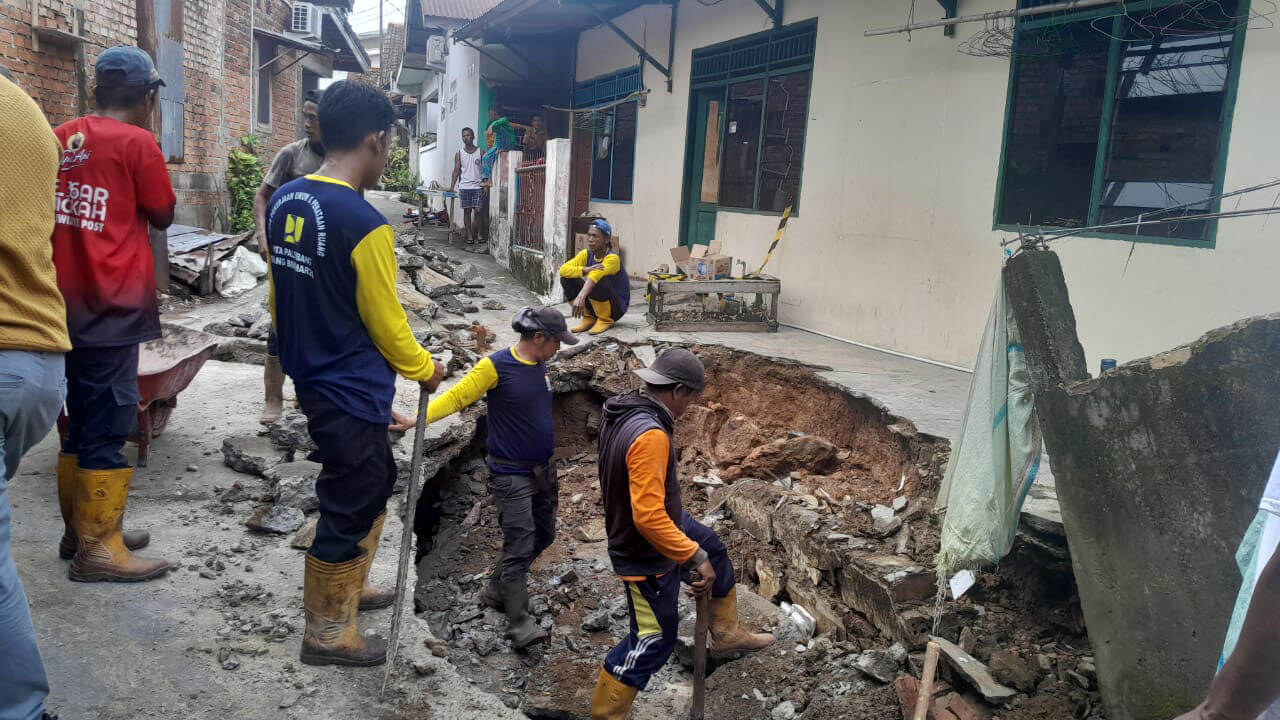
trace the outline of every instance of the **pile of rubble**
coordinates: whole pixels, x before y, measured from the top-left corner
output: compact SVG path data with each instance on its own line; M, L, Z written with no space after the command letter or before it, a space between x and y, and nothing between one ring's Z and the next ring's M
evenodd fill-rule
M500 301L485 294L476 264L453 259L443 252L423 245L410 232L397 235L395 252L398 266L396 290L415 336L429 346L457 345L474 352L485 352L488 337L474 321L467 320L466 316L484 310L503 310L507 307ZM266 356L266 341L272 320L264 307L236 314L203 327L203 331L226 339L215 349L214 360L261 364ZM447 333L457 333L455 337L443 339Z
M716 717L824 720L838 718L910 718L926 642L937 637L945 649L930 716L936 720L1102 718L1090 646L1081 623L1067 560L1062 587L1035 590L1020 558L1047 550L1066 556L1065 542L1023 529L1012 555L959 600L939 599L933 558L938 551L939 523L931 508L950 447L820 378L809 368L715 348L695 348L708 368L708 389L676 426L685 508L717 531L726 542L738 571L740 605L749 625L774 631L779 640L766 652L713 665L706 703ZM586 717L590 681L604 655L626 630L626 609L607 556L596 468L600 402L636 386L629 369L648 363L662 348L611 343L563 354L548 373L555 399L560 510L556 542L535 562L530 579L530 609L552 637L548 643L517 655L503 637L504 619L477 600L503 542L496 512L483 487L484 470L477 450L468 450L442 469L435 481L449 502L436 504L435 533L418 565L417 610L448 645L448 657L468 679L533 717ZM635 718L688 714L693 603L685 603L677 653L637 702Z

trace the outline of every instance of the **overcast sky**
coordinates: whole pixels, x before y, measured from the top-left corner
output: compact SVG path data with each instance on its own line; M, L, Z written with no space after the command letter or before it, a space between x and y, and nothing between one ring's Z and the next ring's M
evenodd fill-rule
M378 26L379 4L382 4L383 19L384 25L393 22L403 22L405 0L355 0L353 10L350 16L351 23L357 34L377 30Z

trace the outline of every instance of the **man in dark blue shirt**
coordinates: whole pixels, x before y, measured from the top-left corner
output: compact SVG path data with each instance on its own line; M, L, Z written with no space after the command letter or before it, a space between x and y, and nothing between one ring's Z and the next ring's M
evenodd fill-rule
M553 308L522 308L516 313L511 326L522 336L517 344L484 357L453 388L430 403L427 418L432 422L459 411L484 397L487 401L489 490L494 496L504 537L502 556L483 593L484 603L507 614L512 645L520 649L549 637L527 612L528 597L526 579L531 564L554 540L559 485L551 461L554 448L554 429L551 393L546 376L546 364L563 344L578 344L561 314Z
M386 162L393 109L383 92L362 83L341 81L329 86L319 107L319 120L326 145L325 161L317 171L282 185L270 200L267 235L271 262L270 303L283 370L294 380L298 400L308 419L308 431L318 449L309 456L324 466L316 482L320 513L315 539L307 555L304 594L306 625L301 651L302 663L366 666L385 663L386 641L361 637L356 620L357 610L384 607L394 601L394 594L365 587L397 472L387 433L397 374L422 383L424 393L435 389L445 371L414 339L395 290L394 234L384 217L361 197L361 191L377 183Z

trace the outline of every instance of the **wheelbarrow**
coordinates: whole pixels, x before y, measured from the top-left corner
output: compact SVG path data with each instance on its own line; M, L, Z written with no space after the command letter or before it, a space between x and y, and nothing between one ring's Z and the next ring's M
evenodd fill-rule
M213 353L220 340L214 335L166 323L162 328L163 338L142 343L139 353L138 386L139 396L137 429L127 438L138 445L137 465L144 468L147 464L150 441L162 433L177 403L177 395L187 388L200 369ZM69 428L65 411L58 417L58 427L61 438L65 442Z

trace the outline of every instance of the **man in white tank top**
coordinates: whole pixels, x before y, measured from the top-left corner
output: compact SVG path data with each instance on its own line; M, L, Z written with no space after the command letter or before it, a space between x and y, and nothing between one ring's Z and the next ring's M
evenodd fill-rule
M481 242L478 221L485 191L483 187L482 160L483 152L475 143L475 131L468 127L461 131L464 148L455 154L455 163L450 191L457 189L460 195L467 245Z

